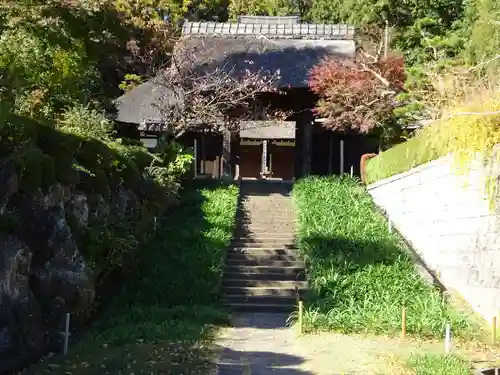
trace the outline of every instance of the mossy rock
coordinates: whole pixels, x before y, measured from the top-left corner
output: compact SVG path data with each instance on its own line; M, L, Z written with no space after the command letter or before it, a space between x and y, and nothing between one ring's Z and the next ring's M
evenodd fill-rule
M31 149L24 150L20 153L16 155L16 162L19 172L20 177L19 182L19 189L24 192L33 193L42 187L42 163L46 160L45 156L41 150L37 148L29 148Z
M84 141L84 139L73 134L65 133L47 125L40 125L38 131L37 146L46 154L51 156L55 159L63 158L72 160L74 155L78 149L80 144Z
M3 215L0 215L0 233L4 233L11 234L16 233L19 231L20 225L20 218L14 213L10 213L10 212Z
M24 148L32 147L36 142L39 123L31 119L9 114L4 116L0 117L0 157L7 157L12 153Z
M89 172L84 171L80 171L79 175L80 177L80 181L78 185L78 189L82 190L87 194L92 194L96 195L109 196L110 192L110 188L107 176L104 170L100 169L94 170Z
M134 190L138 188L141 182L142 177L141 172L138 167L133 160L128 154L120 154L116 153L111 168L107 171L115 189L118 186L123 186L128 189Z
M40 162L40 166L42 174L41 183L41 187L44 192L46 192L50 186L56 182L56 175L54 161L52 157L44 153Z
M84 167L91 170L96 169L104 169L108 168L111 164L115 154L114 150L110 149L107 144L96 139L86 139L80 146L75 156L76 160Z
M147 149L140 147L131 147L130 146L129 151L134 161L137 166L141 171L143 170L150 165L154 158L152 154L147 151Z

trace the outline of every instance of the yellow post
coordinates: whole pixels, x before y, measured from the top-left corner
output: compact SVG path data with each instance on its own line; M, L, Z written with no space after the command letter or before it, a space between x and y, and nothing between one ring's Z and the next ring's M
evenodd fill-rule
M402 318L401 333L401 337L403 337L403 339L406 335L406 311L405 307L403 307L402 312Z
M497 319L495 315L492 319L492 344L495 345L496 343L496 337L497 323L496 321Z
M302 334L303 332L303 301L299 301L299 314L298 319L299 329L299 333Z

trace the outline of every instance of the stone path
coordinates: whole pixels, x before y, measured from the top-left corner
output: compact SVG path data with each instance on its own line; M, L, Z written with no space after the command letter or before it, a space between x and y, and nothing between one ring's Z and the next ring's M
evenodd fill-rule
M233 317L232 326L223 330L217 344L219 354L216 364L216 375L406 375L410 374L403 364L412 354L443 354L443 340L426 341L408 338L362 335L346 335L334 333L326 333L300 336L295 328L286 328L284 324L288 315L272 313L238 313ZM494 348L478 347L472 344L454 348L454 353L477 363L475 367L485 367L494 360L498 361L498 353Z
M221 352L217 364L218 370L216 375L251 375L286 374L292 375L307 374L296 368L303 363L303 359L297 351L296 344L297 332L292 328L284 327L288 314L270 313L239 313L233 317L232 327L224 331L220 340Z
M292 312L295 308L297 299L307 287L305 280L305 266L297 253L294 242L295 216L291 195L292 184L280 182L242 181L240 188L240 195L236 227L232 242L232 247L227 254L223 283L224 303L234 312Z

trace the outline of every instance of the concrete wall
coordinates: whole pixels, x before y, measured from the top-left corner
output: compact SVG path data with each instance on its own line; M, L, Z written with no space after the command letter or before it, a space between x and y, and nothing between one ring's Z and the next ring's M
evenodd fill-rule
M498 171L486 167L478 160L471 164L469 173L465 175L457 172L451 156L447 156L368 186L368 190L377 205L389 215L394 225L413 246L428 267L436 272L446 287L457 291L467 300L476 311L489 321L500 312L500 214L491 209L486 195L485 182L488 176L499 176Z

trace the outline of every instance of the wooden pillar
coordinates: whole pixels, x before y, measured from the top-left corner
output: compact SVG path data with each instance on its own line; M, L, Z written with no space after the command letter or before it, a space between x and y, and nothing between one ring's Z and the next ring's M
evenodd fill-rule
M201 164L200 168L200 172L203 176L205 173L205 142L204 135L205 134L201 133L201 150L200 164Z
M213 178L219 178L220 176L220 171L219 173L220 165L220 157L216 155L215 160L213 164L212 177Z
M263 175L267 173L267 140L263 140L262 143L262 155L261 174Z
M344 173L344 140L340 140L340 175L343 175Z
M331 131L327 134L329 134L329 138L328 155L328 174L331 175L332 175L333 163L332 156L333 158L333 134Z
M196 134L195 137L193 141L194 155L194 175L195 179L197 177L198 163L198 156L197 147L197 143Z
M222 164L220 173L222 177L231 177L232 173L231 168L231 132L227 130L224 130L222 136L223 137L222 144L222 153L221 164Z
M302 176L306 176L310 175L311 171L311 161L312 139L312 129L313 121L308 120L303 122L304 126L304 134L303 157L303 167Z

